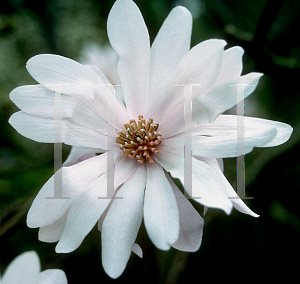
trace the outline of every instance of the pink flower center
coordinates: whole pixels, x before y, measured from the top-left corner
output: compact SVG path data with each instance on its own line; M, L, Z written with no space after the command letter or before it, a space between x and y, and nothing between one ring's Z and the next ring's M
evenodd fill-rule
M158 153L157 146L161 144L162 140L162 136L160 132L156 132L159 126L159 124L155 122L154 123L152 118L149 118L149 121L146 122L142 115L139 115L137 123L133 118L129 123L124 124L126 131L120 130L117 135L115 141L120 144L120 149L123 150L122 156L132 159L136 159L139 164L145 163L145 159L148 160L149 164L152 165L154 164L154 160L151 156L153 153L156 154Z

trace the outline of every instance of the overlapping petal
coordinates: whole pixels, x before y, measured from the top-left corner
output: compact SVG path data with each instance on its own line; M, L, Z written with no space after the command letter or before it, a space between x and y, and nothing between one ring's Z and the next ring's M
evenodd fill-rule
M215 85L217 85L222 82L237 78L241 75L242 71L243 64L242 63L242 58L244 51L241 47L237 46L235 46L225 50L224 52L222 64L218 77L214 84Z

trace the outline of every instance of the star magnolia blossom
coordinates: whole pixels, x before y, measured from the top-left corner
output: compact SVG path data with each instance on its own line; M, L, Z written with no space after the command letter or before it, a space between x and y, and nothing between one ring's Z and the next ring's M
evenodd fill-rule
M63 270L57 269L50 269L40 272L40 263L38 255L35 251L30 251L21 254L12 261L6 270L0 282L2 284L15 284L19 283L26 284L67 284L68 282L65 274Z
M102 243L102 260L105 271L113 278L119 277L124 270L132 250L141 256L141 250L135 241L143 218L149 237L158 249L167 250L172 246L182 251L194 251L199 248L202 236L203 220L174 183L171 176L179 178L184 185L184 138L189 132L192 138L192 193L196 201L207 207L219 208L229 214L233 207L244 213L257 217L240 199L229 199L237 195L222 173L217 158L235 157L237 144L237 117L233 115L219 115L244 98L237 98L236 88L229 88L228 84L250 84L245 90L245 97L254 91L262 74L252 73L241 76L243 50L239 46L223 50L227 42L217 39L207 40L190 49L192 18L188 10L182 7L174 8L163 24L151 48L147 29L138 7L131 0L117 0L111 9L107 24L110 43L119 56L118 67L125 103L113 95L113 87L103 87L111 83L97 67L80 64L70 59L55 55L38 55L28 60L27 69L39 85L18 87L11 92L10 98L21 110L10 117L10 124L24 136L39 142L53 143L55 135L54 104L54 91L61 93L62 111L62 142L73 146L66 167L61 168L62 180L62 195L71 199L46 199L54 193L54 176L45 184L36 197L28 213L27 224L33 228L39 227L39 239L46 242L57 242L56 251L65 253L75 250L98 221ZM269 147L281 144L290 137L292 130L290 126L282 123L254 118L244 117L244 132L245 154L255 147ZM193 90L193 119L191 126L185 125L183 88L177 85L202 84ZM107 194L107 175L114 171L115 199L104 198ZM107 169L107 158L114 150L116 167ZM106 142L110 134L114 133L115 142L113 147ZM114 111L114 122L106 120L107 114Z

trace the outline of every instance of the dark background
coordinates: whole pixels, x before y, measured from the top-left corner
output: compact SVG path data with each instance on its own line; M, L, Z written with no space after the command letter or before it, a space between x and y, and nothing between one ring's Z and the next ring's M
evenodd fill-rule
M300 127L300 94L299 89L300 67L299 20L300 2L279 0L213 0L171 1L163 0L145 1L139 0L135 1L141 10L148 27L152 42L163 21L173 7L179 4L185 6L192 12L194 19L193 25L192 46L208 38L224 38L229 46L240 45L245 49L243 74L254 71L265 73L257 89L246 101L246 115L281 121L294 126L292 138L282 146L255 150L246 156L246 196L255 198L244 201L261 217L256 219L235 211L229 216L219 210L210 209L205 217L204 233L201 248L196 253L186 253L173 250L164 253L155 248L142 227L137 240L144 252L144 258L140 259L133 253L124 274L118 280L112 280L104 273L101 262L100 234L95 227L77 250L69 254L56 254L54 250L55 244L40 243L37 238L37 229L29 229L26 225L26 214L35 195L53 173L53 144L37 143L21 136L6 122L17 109L8 97L11 90L18 86L35 83L26 70L25 63L32 56L42 53L59 54L76 60L80 57L84 46L88 41L102 45L107 42L106 27L107 16L114 1L84 0L50 0L46 1L16 0L1 0L0 9L0 174L1 246L0 267L1 274L14 257L27 250L36 250L40 257L43 270L50 268L62 268L66 273L70 283L121 283L127 281L134 283L183 283L224 280L234 282L268 279L269 283L283 276L286 284L298 278L299 263L300 211L299 207L300 171L299 153ZM225 175L235 187L235 159L225 159ZM67 157L70 147L63 146L63 159ZM202 206L192 202L202 215Z

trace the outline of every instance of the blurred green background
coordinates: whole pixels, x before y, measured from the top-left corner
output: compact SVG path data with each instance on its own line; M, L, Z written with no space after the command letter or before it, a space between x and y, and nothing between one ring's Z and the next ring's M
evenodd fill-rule
M112 280L104 273L101 262L100 234L95 227L77 250L69 254L56 254L54 250L55 244L40 243L37 238L37 229L29 229L26 225L26 214L35 195L53 173L53 144L37 143L21 136L6 122L17 109L8 96L11 90L18 86L35 83L26 70L25 63L32 56L42 53L59 54L76 60L81 57L84 46L90 42L103 45L107 42L106 19L114 0L50 0L46 1L18 0L1 0L0 7L0 174L1 244L0 268L1 274L14 257L27 250L36 250L41 259L42 269L60 268L65 271L70 283L121 283L127 281L131 283L189 283L193 281L201 282L208 279L214 281L256 281L265 277L269 283L283 276L286 284L298 277L300 247L299 243L300 231L300 154L300 93L299 89L300 67L300 1L268 0L187 0L175 1L170 0L136 1L145 19L152 41L163 21L173 7L177 5L184 5L192 12L194 19L193 23L192 46L208 38L224 38L228 43L228 47L239 45L245 49L244 62L244 73L255 71L265 73L257 89L245 102L246 115L281 121L291 125L295 128L291 139L283 145L275 148L256 149L246 156L246 196L255 198L245 201L260 217L256 219L235 211L229 216L219 210L210 209L205 217L204 233L201 248L196 253L186 253L173 250L163 252L156 249L142 227L137 240L144 252L144 258L140 259L133 253L124 274L118 280ZM225 159L225 175L235 188L235 159ZM63 146L63 160L67 157L70 147ZM202 215L203 207L192 202Z

